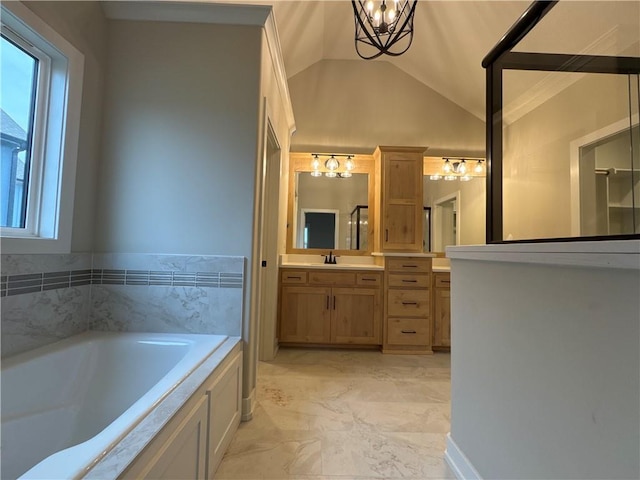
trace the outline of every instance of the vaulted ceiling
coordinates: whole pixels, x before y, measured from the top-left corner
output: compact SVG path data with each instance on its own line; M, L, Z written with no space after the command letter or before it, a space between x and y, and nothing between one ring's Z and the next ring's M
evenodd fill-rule
M530 0L419 0L416 9L414 39L409 51L399 57L384 56L372 61L384 61L389 62L479 118L484 119L485 76L480 62L530 4ZM640 39L640 1L583 1L561 0L526 40L527 50L560 53L616 54ZM355 52L353 11L350 0L309 1L305 0L231 0L232 3L273 4L287 76L292 77L322 59L333 59L362 61Z

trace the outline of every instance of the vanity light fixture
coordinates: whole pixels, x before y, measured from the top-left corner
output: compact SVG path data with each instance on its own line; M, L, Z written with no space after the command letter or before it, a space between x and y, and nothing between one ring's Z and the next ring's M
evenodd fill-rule
M319 154L313 153L311 164L312 170L311 175L315 177L319 177L323 175L330 178L347 178L352 176L352 172L355 168L355 163L353 159L353 155L339 154ZM335 157L346 157L346 162L345 160L342 170L340 161ZM324 163L324 167L321 171L322 162L319 158L324 156L328 157Z
M452 181L456 180L465 181L469 181L475 177L481 176L485 173L483 162L486 160L475 158L461 158L443 157L442 172L429 175L429 179L437 181L443 179L446 181ZM475 162L475 166L472 169L468 166L467 161Z
M355 23L355 46L357 54L364 60L374 59L384 54L392 56L399 56L406 52L411 45L413 38L413 22L417 0L383 0L379 1L369 0L352 0Z

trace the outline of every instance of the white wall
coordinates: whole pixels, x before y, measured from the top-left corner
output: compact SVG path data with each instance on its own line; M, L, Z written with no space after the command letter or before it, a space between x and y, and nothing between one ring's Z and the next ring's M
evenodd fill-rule
M545 248L536 254L518 254L516 245L507 246L489 259L486 252L465 255L464 246L450 249L452 269L452 362L451 438L448 455L459 449L482 478L537 479L591 479L638 478L640 442L640 305L637 300L640 289L640 244L626 242L628 252L605 256L594 253L554 255L554 252L570 250L572 245L541 244L524 246L530 250ZM602 243L582 250L591 253L605 248ZM612 268L617 263L627 263L627 269ZM593 258L602 260L594 267Z
M322 60L290 78L289 83L297 130L292 139L292 151L334 151L338 153L346 151L371 154L377 145L417 146L428 145L427 155L454 155L484 156L485 142L484 122L389 63L382 61L369 62L358 60Z
M116 252L239 255L251 258L258 129L261 29L257 27L227 26L187 23L110 21L109 74L107 79L105 120L96 227L95 251Z
M27 1L23 3L84 55L84 72L77 163L71 252L91 252L93 248L97 177L101 144L101 126L107 51L107 21L98 2L76 2L72 1L40 2Z

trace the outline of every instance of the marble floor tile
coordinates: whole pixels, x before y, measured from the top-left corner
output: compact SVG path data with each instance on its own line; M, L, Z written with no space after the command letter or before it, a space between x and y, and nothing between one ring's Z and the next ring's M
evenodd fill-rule
M237 479L364 480L395 479L414 480L455 478L444 460L445 438L450 426L450 355L443 353L427 356L383 355L373 350L334 350L281 348L273 362L259 362L256 395L257 400L252 421L241 424L215 475L216 479Z

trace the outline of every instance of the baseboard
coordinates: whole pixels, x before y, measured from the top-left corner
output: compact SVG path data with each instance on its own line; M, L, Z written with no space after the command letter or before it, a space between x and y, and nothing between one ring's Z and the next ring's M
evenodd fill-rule
M242 399L242 412L241 421L244 422L252 420L254 405L255 407L255 387L248 397Z
M447 434L446 442L445 459L458 480L482 480L482 478L466 456L451 437L450 433Z

